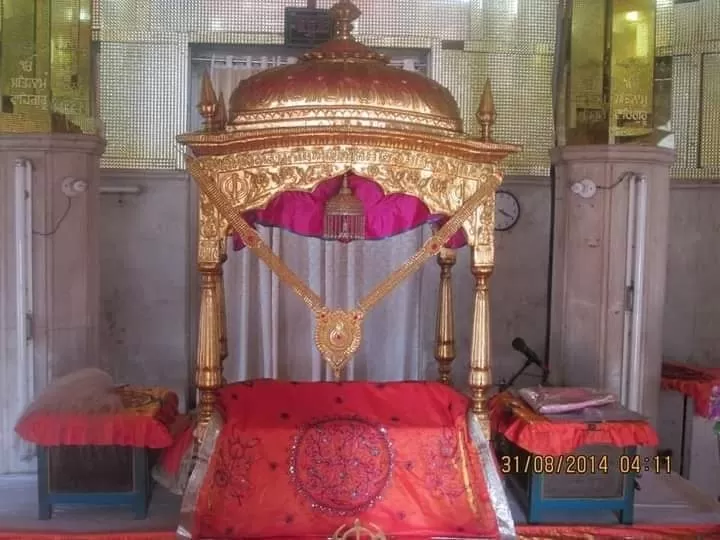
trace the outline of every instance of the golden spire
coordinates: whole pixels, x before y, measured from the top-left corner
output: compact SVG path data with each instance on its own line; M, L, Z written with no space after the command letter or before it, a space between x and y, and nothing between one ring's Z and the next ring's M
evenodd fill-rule
M335 38L343 40L355 40L351 33L353 29L352 22L359 18L362 13L356 5L350 0L341 0L331 7L329 11L334 23Z
M200 100L197 106L199 113L203 117L206 131L211 131L214 126L214 122L218 107L218 100L209 74L206 70L203 74L201 84L201 89Z
M228 118L227 114L227 110L224 96L222 90L218 97L218 104L216 113L214 119L214 125L220 130L224 130L227 124Z
M476 118L480 127L480 137L482 141L488 142L492 141L491 131L496 119L496 114L490 81L488 77L485 83L479 106L476 114Z

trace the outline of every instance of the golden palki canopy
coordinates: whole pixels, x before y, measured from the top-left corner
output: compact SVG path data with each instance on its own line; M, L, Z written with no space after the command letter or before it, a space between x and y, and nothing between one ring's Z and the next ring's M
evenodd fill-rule
M328 364L338 374L360 346L362 321L367 311L435 254L443 267L436 353L443 382L449 382L449 365L454 355L449 276L454 257L445 246L458 245L456 231L465 232L460 242L470 244L473 276L476 280L470 382L474 410L487 428L486 394L490 385L489 306L488 279L494 265L494 194L503 177L498 162L519 147L491 141L491 128L496 118L490 88L486 83L477 117L482 131L478 137L464 134L457 104L447 89L422 75L389 66L387 58L357 42L351 34L351 24L361 13L349 0L342 0L330 10L335 22L335 38L303 56L296 64L263 71L239 83L226 107L222 95L218 100L207 73L203 80L201 101L198 106L206 124L204 131L179 136L179 141L189 146L188 169L202 190L199 213L198 261L202 280L196 383L201 392L200 419L206 421L213 412L215 390L222 384L222 360L227 354L221 271L228 234L234 233L309 305L315 316L315 343ZM390 236L426 222L434 223L435 233L417 254L388 276L351 309L332 309L267 247L251 224L255 221L323 237L323 210L327 211L324 229L332 229L334 239L356 239L358 230L346 230L348 224L365 229L371 239ZM352 191L369 183L392 198L377 206ZM340 198L322 195L330 184Z
M360 15L358 8L349 2L342 2L331 8L331 15L336 20L335 39L306 54L294 65L264 71L240 83L230 98L229 130L242 131L276 128L340 128L354 126L417 131L451 136L462 132L462 122L456 102L446 88L421 74L391 67L388 58L356 41L350 33L352 28L350 22Z

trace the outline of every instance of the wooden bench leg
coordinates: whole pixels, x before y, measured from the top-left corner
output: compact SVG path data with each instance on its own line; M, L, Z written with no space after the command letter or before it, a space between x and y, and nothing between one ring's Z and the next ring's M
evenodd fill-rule
M634 521L634 496L636 480L636 475L632 473L625 475L624 479L623 494L623 506L621 510L617 512L617 516L620 523L624 525L633 525Z
M43 520L49 520L52 516L52 506L50 502L49 487L49 453L47 447L37 446L37 470L38 492L38 519Z
M542 523L543 480L544 480L542 473L531 472L528 479L529 483L527 511L527 523L532 525Z

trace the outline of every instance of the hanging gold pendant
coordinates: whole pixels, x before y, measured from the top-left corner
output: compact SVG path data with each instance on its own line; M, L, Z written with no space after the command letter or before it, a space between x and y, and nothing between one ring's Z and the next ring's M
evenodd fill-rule
M330 366L337 378L359 348L362 336L362 325L364 313L358 310L347 311L341 310L331 310L324 308L316 313L315 343L323 358Z

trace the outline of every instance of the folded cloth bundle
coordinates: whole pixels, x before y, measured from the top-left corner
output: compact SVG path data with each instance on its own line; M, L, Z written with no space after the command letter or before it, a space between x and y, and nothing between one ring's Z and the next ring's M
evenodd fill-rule
M556 414L579 410L591 407L596 407L613 403L617 400L614 395L610 393L591 388L575 387L539 387L525 388L519 390L520 397L534 410L540 414Z

